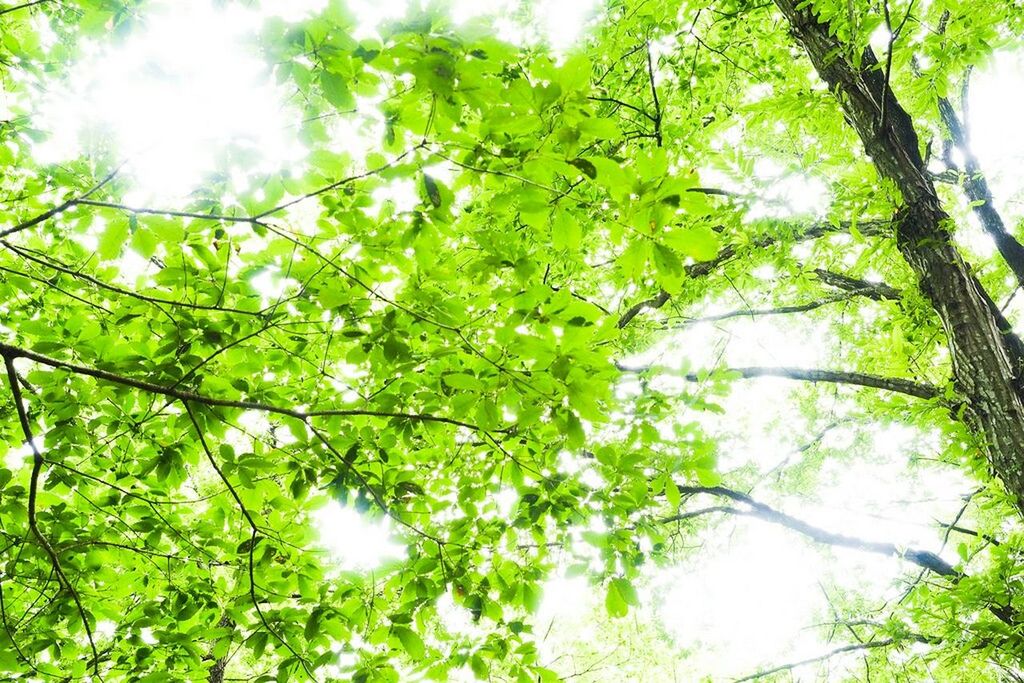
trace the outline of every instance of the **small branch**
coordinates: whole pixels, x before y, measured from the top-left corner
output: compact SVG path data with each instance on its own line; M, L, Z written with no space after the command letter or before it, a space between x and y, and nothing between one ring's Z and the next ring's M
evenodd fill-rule
M19 10L30 8L34 6L49 2L51 0L35 0L11 7L0 9L0 16L12 12Z
M969 146L966 128L962 124L948 99L939 97L938 106L941 118L949 133L951 141L960 151L964 160L965 170L961 184L983 229L992 237L1000 253L1017 280L1018 284L1024 286L1024 246L1008 230L1000 214L994 204L994 199L985 176L981 170L980 165Z
M400 515L392 511L380 495L369 483L366 479L352 464L348 464L347 471L352 473L360 482L363 488L372 498L381 511L401 525L409 529L416 534L433 542L440 547L446 545L446 541L429 534L403 519ZM309 427L318 440L343 464L347 464L345 456L337 450L323 434L322 432L307 423Z
M944 523L936 520L936 523L945 528L950 532L957 532L966 535L972 536L983 540L994 546L1000 546L1001 542L988 534L984 534L974 530L960 526L954 523Z
M12 227L4 230L0 230L0 239L21 231L32 227L73 207L86 201L88 197L95 193L115 177L122 166L118 166L105 177L97 184L80 196L69 200L29 220Z
M939 397L939 391L937 387L900 378L884 377L865 373L789 367L773 367L751 366L749 367L721 368L718 372L739 373L740 377L747 379L762 377L776 377L800 381L845 384L873 388L904 394L927 400ZM632 367L619 365L619 369L624 372L639 373L654 369L658 366L640 366ZM706 379L695 373L687 373L680 376L688 381L698 382Z
M29 251L0 239L0 245L17 254L23 258L41 266L85 281L99 288L133 298L150 304L234 314L255 317L260 317L266 314L268 309L251 311L229 307L198 304L185 301L167 299L146 295L105 282L52 260L40 258Z
M37 518L37 502L38 486L44 459L33 437L27 413L24 406L20 387L14 364L14 355L3 354L7 375L15 406L25 439L33 454L33 467L31 472L28 505L28 519L30 530L48 557L59 584L70 594L75 604L84 628L93 656L93 666L96 677L102 679L99 669L99 655L96 647L91 625L78 593L64 572L56 552L39 528Z
M898 301L901 297L901 293L896 289L884 283L871 282L820 268L813 271L821 282L832 287L844 290L879 301L886 300Z
M119 167L83 195L65 202L30 220L0 232L2 238L33 226L78 205L115 209L134 214L158 215L237 223L246 223L265 226L261 221L269 216L276 214L296 204L364 178L373 176L393 166L413 152L424 147L426 143L420 143L385 164L358 174L346 177L296 198L284 202L253 216L233 216L127 206L119 203L91 200L87 198L100 189L118 173Z
M660 103L656 87L655 73L649 40L646 44L646 58L648 69L649 79L655 113L652 119L654 126L654 134L657 146L662 148L663 142L661 126L663 117Z
M251 529L248 551L248 565L249 595L259 618L264 628L290 652L300 663L311 680L316 680L305 658L300 655L268 622L263 612L256 594L254 563L254 553L256 542L260 532L257 524L237 492L216 461L205 439L204 433L197 421L190 405L187 401L182 401L199 441L208 461L235 500L241 512Z
M818 543L900 558L944 577L961 577L960 572L932 552L913 549L902 549L892 543L876 542L830 532L788 515L754 499L746 494L721 486L710 487L678 485L680 494L706 494L730 499L748 507L744 508L727 507L707 508L700 514L719 511L737 515L750 516L785 527L801 534ZM660 519L659 523L672 523L696 514L683 513Z
M653 122L657 122L656 118L641 108L618 99L610 97L592 96L588 96L587 99L593 101L611 103L620 106L638 113Z
M209 406L261 411L288 416L305 421L309 418L338 416L345 417L372 417L402 419L423 422L434 422L463 427L477 431L485 431L477 425L452 418L436 415L360 409L331 409L306 411L254 401L216 398L190 391L169 387L144 380L135 379L107 371L64 361L6 344L0 342L0 353L5 359L26 358L50 367L57 368L103 381L130 387L180 400Z
M888 0L882 0L885 24L889 34L884 77L883 95L880 107L879 132L886 128L886 105L888 98L887 94L891 92L890 87L890 81L894 46L909 18L913 9L915 0L910 0L906 13L898 27L894 31L892 27Z
M828 652L818 656L760 671L750 675L735 679L734 683L741 683L766 677L780 672L789 671L802 666L827 660L835 656L845 653L892 646L901 642L895 639L891 638L877 641L869 641L862 643L856 643L836 648Z
M727 243L719 252L715 258L686 265L684 269L687 276L694 279L706 276L737 256L741 248ZM663 290L656 295L635 304L629 308L620 316L617 325L620 329L625 327L643 311L662 308L672 296ZM850 223L835 225L828 223L817 223L809 226L801 227L792 238L795 243L820 238L828 235L845 232L850 229ZM860 233L864 235L882 235L890 228L890 221L868 221L857 225ZM775 235L769 235L754 239L742 248L758 250L783 242L785 238Z
M853 300L853 295L847 296L838 296L797 305L783 306L767 309L744 309L713 315L687 319L681 325L667 326L663 329L679 329L701 323L713 322L742 317L755 318L759 316L768 316L790 314L810 311L831 304Z

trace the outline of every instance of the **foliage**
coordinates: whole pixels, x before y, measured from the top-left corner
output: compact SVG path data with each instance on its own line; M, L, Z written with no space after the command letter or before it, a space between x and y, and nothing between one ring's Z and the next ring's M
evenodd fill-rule
M936 571L856 633L887 644L867 652L877 681L903 675L887 658L894 647L907 654L902 672L915 679L980 680L1020 661L1020 530L1015 504L989 472L984 448L961 414L941 320L896 246L891 222L901 191L880 176L773 5L743 3L610 1L584 44L562 56L541 43L517 45L496 39L486 21L455 24L441 5L410 13L367 40L354 37L355 19L338 0L302 20L265 19L251 39L274 79L286 88L306 157L302 165L253 174L253 150L226 143L217 171L188 197L134 202L131 161L104 139L67 163L41 163L37 146L51 136L34 118L45 91L97 45L115 44L153 19L144 3L82 0L0 10L2 81L10 114L0 127L0 347L8 372L0 422L7 464L1 471L0 669L13 679L223 680L225 675L255 680L447 680L467 670L480 680L554 681L567 674L541 656L534 620L545 580L556 570L588 576L613 620L637 609L646 568L693 554L675 540L717 523L695 512L701 501L787 525L778 508L723 494L753 488L760 473L717 466L726 440L722 397L771 369L704 366L678 333L713 302L758 310L794 306L829 335L832 375L810 377L787 429L815 435L835 417L818 397L840 391L845 419L899 421L938 435L940 458L980 482L955 568L897 548L909 573ZM883 8L905 30L891 43L891 84L936 156L944 134L936 98L955 97L966 73L1000 48L1017 48L1023 13L1009 2L898 3ZM339 571L318 546L313 512L336 502L392 524L406 555L372 571ZM879 3L819 1L812 5L855 63L885 20ZM769 197L783 176L819 183L828 199L820 215L796 214ZM784 472L774 490L810 490L831 455L823 448ZM976 271L994 301L1004 301L1015 285L998 255L973 257ZM363 125L373 148L361 156L337 150L336 119ZM472 629L453 629L438 604L449 599L471 616ZM952 186L941 190L959 225L969 213ZM416 193L413 207L385 198L397 186ZM381 114L379 130L365 124L366 101ZM41 39L40 18L58 36L51 46ZM869 610L850 601L849 622Z

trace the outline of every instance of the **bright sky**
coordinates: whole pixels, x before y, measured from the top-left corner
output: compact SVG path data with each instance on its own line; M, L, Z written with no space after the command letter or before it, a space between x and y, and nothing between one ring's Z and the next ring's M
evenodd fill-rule
M54 90L37 119L38 126L56 133L37 150L41 158L56 161L79 155L97 129L111 133L134 181L129 202L172 201L195 190L211 172L226 167L236 169L235 188L244 188L248 172L302 164L307 152L294 136L297 115L245 37L270 13L294 20L323 5L322 0L267 0L249 9L178 0L159 4L147 26L115 48L97 48L74 69L70 86ZM840 551L831 558L792 533L755 520L727 521L708 537L699 561L651 573L646 591L649 614L684 647L698 647L678 680L741 675L762 665L819 653L825 645L806 628L829 609L819 582L839 590L867 590L873 595L889 595L906 568L893 560ZM971 486L959 476L907 467L908 453L929 453L930 439L895 425L854 426L831 433L823 447L853 449L855 430L867 431L868 441L857 446L859 457L840 458L825 469L814 499L778 499L765 492L766 501L832 530L869 539L911 543L937 550L933 518L950 516ZM739 320L727 324L695 326L669 339L646 356L672 358L685 348L696 366L713 366L722 350L727 364L817 366L829 360L828 332L819 326L794 327L791 320ZM1003 55L988 70L975 76L971 99L973 143L1009 216L1024 215L1020 196L1010 196L1024 162L1024 137L1017 133L1024 89L1024 59ZM712 426L728 436L722 462L726 469L752 465L766 472L792 454L808 425L787 425L793 384L767 379L748 383L725 400L730 420ZM510 18L514 0L452 0L451 14L460 23L489 14L499 35L515 41L544 40L564 51L578 40L595 11L596 0L539 0L533 26L517 26ZM332 502L315 514L323 542L343 570L368 570L404 553L390 526L371 523L351 509ZM604 595L577 580L557 579L550 584L539 617L541 633L551 620L556 624L544 647L551 656L571 643ZM775 186L778 197L792 212L811 214L824 210L824 188L788 177ZM372 35L381 21L403 15L407 0L350 0L361 35ZM908 490L934 502L892 506ZM760 179L772 178L780 171L767 159L757 169ZM395 186L388 195L397 202L415 190ZM362 123L338 131L351 145Z

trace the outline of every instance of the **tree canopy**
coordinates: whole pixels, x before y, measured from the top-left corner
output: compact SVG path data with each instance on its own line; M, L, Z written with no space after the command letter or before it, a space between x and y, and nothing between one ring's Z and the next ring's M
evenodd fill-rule
M1024 282L1019 177L1001 178L972 147L971 75L1022 47L1024 8L1012 0L605 1L543 33L540 16L560 3L508 2L474 10L465 3L160 3L131 0L39 0L0 6L0 347L4 365L0 398L0 668L10 680L108 681L723 680L1021 681L1024 676L1024 354L1013 296ZM744 612L671 597L671 576L696 575L732 537L766 550L728 571L738 582L798 571L788 547L822 559L811 647L763 653L750 669L701 669L701 634L680 637L656 618L659 608L741 629ZM574 576L596 597L586 630L551 633L541 609ZM910 536L852 520L881 510L924 523ZM864 578L878 563L894 571L874 583ZM826 512L840 487L850 509ZM384 538L390 554L361 563ZM336 526L343 513L371 531ZM624 642L632 654L605 663ZM583 28L570 45L556 35Z

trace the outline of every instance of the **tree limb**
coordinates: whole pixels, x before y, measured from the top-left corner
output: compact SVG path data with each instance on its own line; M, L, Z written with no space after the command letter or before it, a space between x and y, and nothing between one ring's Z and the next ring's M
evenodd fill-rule
M724 313L687 319L679 325L667 326L663 329L679 329L700 323L713 322L743 317L749 317L753 319L759 316L766 316L781 315L811 311L835 303L839 303L852 300L856 296L852 294L843 296L836 296L805 303L764 309L740 309Z
M51 0L34 0L18 5L1 9L0 10L0 15L2 15L19 10L24 9L31 8L31 7L49 2Z
M260 531L257 523L237 492L216 461L205 439L204 433L197 421L191 406L188 401L181 401L194 428L200 444L211 466L234 498L243 516L250 527L251 531L248 547L248 568L249 594L260 621L266 630L290 652L300 663L311 680L316 680L312 672L306 659L295 650L268 622L263 612L256 595L254 550Z
M924 550L902 549L891 543L869 541L828 531L788 515L754 499L746 494L721 486L708 487L700 486L678 485L680 494L704 494L727 498L744 505L748 508L717 507L661 518L659 523L669 523L711 512L717 512L754 517L782 526L799 533L818 543L900 558L942 576L961 576L960 572L933 553Z
M892 646L902 642L892 638L851 644L839 647L821 655L767 669L736 679L733 683L741 683L766 677L773 674L791 670L806 665L824 661L840 654Z
M716 512L753 517L782 526L805 536L817 543L899 558L916 565L924 570L949 579L954 584L965 578L964 574L937 555L929 551L910 548L903 548L891 543L870 541L831 532L784 513L756 500L744 493L720 486L711 487L676 484L680 493L688 495L705 494L726 498L746 506L742 508L727 506L716 506L670 516L659 519L658 523L668 523ZM1016 628L1020 622L1020 616L1013 606L990 604L987 611L1007 625Z
M6 344L0 342L0 356L12 360L20 356L50 367L62 369L70 372L172 398L213 407L223 407L266 412L287 416L302 420L314 417L347 416L359 416L404 419L422 422L434 422L469 428L475 431L484 431L477 425L448 417L435 415L359 409L335 409L307 411L253 401L216 398L190 391L166 386L148 381L128 377L96 368L76 364L54 358Z
M687 276L694 279L706 276L737 256L742 250L767 248L784 240L776 234L757 238L744 245L728 244L721 249L715 258L686 265L684 269ZM625 327L638 315L645 310L662 308L672 296L663 290L654 296L639 302L628 308L620 317L616 325L621 329ZM843 223L837 226L829 223L816 223L802 229L793 237L794 241L806 241L849 230L850 223ZM864 235L882 235L890 227L890 221L869 221L857 225L858 229Z
M10 235L32 227L53 217L87 200L87 198L99 190L115 177L122 166L118 166L105 177L97 184L83 194L79 196L66 201L40 214L35 217L12 227L0 231L0 239Z
M813 272L817 275L818 279L825 284L835 288L845 290L877 301L888 300L899 301L901 294L898 290L884 283L871 282L817 267Z
M908 395L928 400L938 397L940 393L937 387L900 378L884 377L866 373L787 367L750 366L746 367L722 368L715 372L738 373L742 378L777 377L814 383L822 382L827 383L846 384L874 388ZM645 366L633 367L620 365L619 369L625 372L641 373L652 369L658 366ZM692 372L679 375L688 381L694 382L703 381L706 377Z
M1001 216L995 207L993 197L985 176L981 170L980 165L968 143L966 132L950 101L941 96L938 100L938 108L943 122L949 133L952 142L960 151L964 160L964 176L962 180L962 186L985 232L991 236L1003 258L1015 276L1019 285L1024 286L1024 246L1007 229Z
M13 397L15 407L24 436L33 454L33 465L30 480L28 504L28 519L30 530L47 556L59 583L72 597L84 627L93 656L94 674L102 680L99 668L99 657L90 623L78 593L63 570L56 552L38 526L37 515L37 502L38 486L44 459L34 439L26 410L23 403L21 391L14 364L14 356L4 355L4 359L8 380Z

